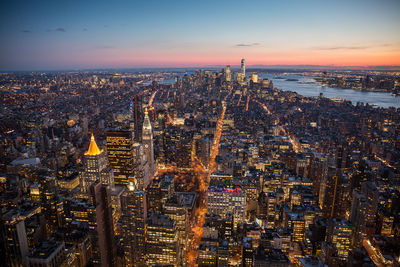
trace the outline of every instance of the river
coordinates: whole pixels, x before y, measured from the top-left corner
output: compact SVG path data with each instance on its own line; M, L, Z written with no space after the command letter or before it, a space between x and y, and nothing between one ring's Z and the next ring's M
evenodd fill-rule
M373 91L362 91L351 89L324 87L320 86L312 77L298 76L275 75L270 73L258 73L258 78L266 78L273 81L274 87L286 91L293 91L303 96L312 97L319 96L321 92L324 97L333 98L342 98L351 101L354 105L358 102L361 102L385 108L391 107L400 108L400 96L394 96L389 93ZM168 79L161 82L162 84L169 83L175 83L174 79ZM296 79L299 81L287 81L287 79ZM188 76L194 72L187 72ZM277 79L277 77L282 77L282 79Z
M294 76L285 76L279 75L284 79L275 79L279 76L268 73L259 73L259 78L265 78L272 79L275 88L281 89L287 91L292 91L304 96L314 97L319 96L321 92L324 97L341 98L349 100L354 104L361 102L376 105L385 108L391 107L400 108L400 96L394 96L389 93L372 91L361 91L352 89L334 88L327 86L323 87L316 83L312 77ZM285 79L296 79L299 81L288 81Z

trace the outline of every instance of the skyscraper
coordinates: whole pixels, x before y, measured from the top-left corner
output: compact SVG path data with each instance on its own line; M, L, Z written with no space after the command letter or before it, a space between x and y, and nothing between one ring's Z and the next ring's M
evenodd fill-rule
M245 70L245 59L242 59L241 62L241 75L243 80L245 80L246 75Z
M174 220L178 234L179 238L180 252L180 256L183 257L184 255L184 251L187 245L187 236L189 228L189 217L188 208L183 203L188 201L186 200L191 198L189 194L188 198L185 194L175 194L170 198L168 199L164 205L164 213Z
M147 194L148 206L148 210L151 211L163 212L164 206L167 200L172 197L175 191L174 190L175 185L174 184L174 176L163 175L163 176L153 179L149 185L146 190Z
M226 66L225 75L225 80L228 82L232 81L231 80L231 70L230 65L228 65Z
M90 237L93 248L93 257L95 265L106 266L115 266L115 258L116 252L114 244L114 233L112 213L112 204L111 200L110 187L109 187L98 180L89 185L90 203L90 207L88 208Z
M375 183L370 181L366 181L368 182L364 182L361 186L361 192L365 195L367 202L368 202L367 207L366 221L367 227L371 229L370 231L373 231L375 227L376 223L376 216L378 205L379 196L379 192L377 188Z
M138 188L142 189L146 188L149 183L150 183L151 175L150 171L149 164L146 158L143 147L140 143L134 143L133 148L133 152L135 160L135 169L134 178L136 179L138 186Z
M142 93L140 93L133 96L132 109L132 113L134 125L134 135L135 141L140 142L142 141L142 129L144 116L143 115L143 97Z
M147 110L146 108L142 131L142 141L144 149L145 154L149 165L151 177L153 177L154 174L156 170L155 169L154 154L153 139L153 135L151 123L148 114Z
M104 151L99 149L95 141L93 133L91 136L91 140L88 151L84 155L84 169L82 177L83 179L82 183L84 192L86 191L88 186L94 182L99 179L103 184L110 185L110 187L114 187L114 177L112 169L108 165L106 155Z
M29 253L28 243L27 238L24 219L21 217L16 209L12 209L8 211L4 209L0 211L0 238L2 241L0 245L0 255L3 260L3 264L6 266L23 266L25 263L26 257Z
M254 83L258 83L258 74L256 73L252 73L251 76L250 80Z
M351 251L352 226L347 220L338 218L332 218L329 223L328 236L327 241L331 242L335 246L337 250L338 258L341 260L345 261Z
M44 214L46 221L46 233L48 237L59 227L63 225L64 221L64 214L63 203L58 195L57 182L55 177L49 177L40 177L39 184L39 188L41 196L41 201L42 213Z
M138 188L137 184L133 185L132 182L122 197L122 208L123 212L122 221L122 225L124 233L122 240L126 262L126 266L142 266L145 262L145 243L146 227L145 225L147 217L146 192Z
M353 227L353 244L362 244L360 243L365 234L366 226L366 222L368 210L368 202L366 196L360 190L356 189L354 189L352 195L352 204L350 214L350 222L352 223Z
M325 216L330 217L335 217L340 209L339 210L339 206L340 195L342 192L341 187L342 183L341 182L342 178L340 173L335 166L329 166L327 175L322 177L321 179L319 201L320 206Z
M147 231L146 235L147 239L146 246L146 252L147 256L146 262L148 266L152 266L154 264L158 264L172 266L180 266L179 255L179 238L175 222L166 215L164 215L157 213L153 213L147 220Z
M107 154L109 163L114 173L114 180L116 185L127 185L129 176L132 176L134 172L134 165L135 161L134 154L134 142L133 137L131 131L109 131L106 133L107 145Z

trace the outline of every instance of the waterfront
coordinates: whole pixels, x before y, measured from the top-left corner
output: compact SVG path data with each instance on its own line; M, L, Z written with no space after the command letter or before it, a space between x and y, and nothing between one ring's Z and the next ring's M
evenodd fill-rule
M293 91L303 96L312 97L319 96L321 92L324 97L333 98L340 98L349 100L355 105L359 102L366 103L380 107L386 108L391 107L400 108L400 96L394 96L389 93L374 91L361 91L352 89L336 88L326 86L325 88L321 86L311 77L281 75L269 73L259 73L258 77L263 79L266 78L273 81L274 87L286 91ZM175 83L175 79L173 78L159 82L162 84ZM193 74L193 70L186 73L189 75ZM184 76L183 72L180 76Z
M319 96L321 92L324 97L335 98L341 98L349 100L355 105L357 102L361 102L379 106L385 108L391 107L400 108L400 96L394 96L389 93L370 91L362 91L351 89L347 89L327 87L323 87L313 81L315 80L311 77L295 76L287 76L279 75L283 79L277 79L278 76L270 73L260 73L258 77L272 79L275 88L281 89L285 91L292 91L304 96L308 96L312 97ZM299 81L289 81L286 79L296 79Z

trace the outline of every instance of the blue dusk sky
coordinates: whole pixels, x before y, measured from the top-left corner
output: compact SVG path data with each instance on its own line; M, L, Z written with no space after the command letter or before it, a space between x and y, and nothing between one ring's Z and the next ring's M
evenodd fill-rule
M300 64L354 66L400 65L400 0L364 0L332 1L310 0L248 1L118 1L15 1L1 1L0 14L1 25L0 60L0 70L38 70L87 68L160 67L181 67L213 65L237 64L243 56L249 65L296 65Z

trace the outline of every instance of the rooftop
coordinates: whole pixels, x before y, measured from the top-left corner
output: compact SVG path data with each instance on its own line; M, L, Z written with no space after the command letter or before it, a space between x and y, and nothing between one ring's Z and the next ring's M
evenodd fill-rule
M86 155L93 156L99 155L101 152L96 143L95 140L93 133L92 132L91 139L88 151L88 152L84 154Z
M153 213L148 217L147 222L148 226L161 226L169 228L173 228L174 226L174 220L170 219L169 216L157 213Z
M57 252L60 248L64 246L64 242L46 241L42 243L40 247L38 247L30 254L28 258L43 259L47 259L52 256L52 254Z

